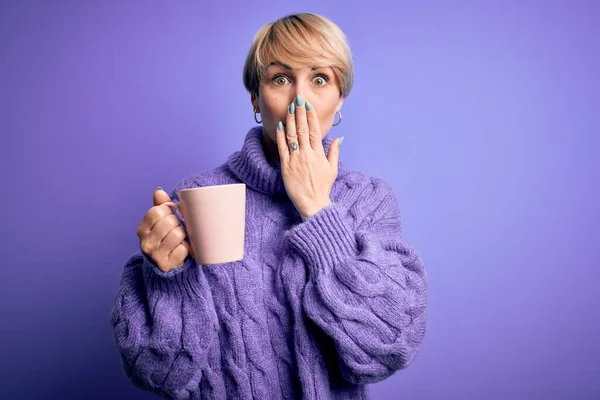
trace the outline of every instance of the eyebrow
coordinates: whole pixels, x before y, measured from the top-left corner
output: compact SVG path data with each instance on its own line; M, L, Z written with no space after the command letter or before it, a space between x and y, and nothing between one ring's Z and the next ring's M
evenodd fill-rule
M292 68L288 65L278 61L270 62L266 69L273 65L277 65L289 70L293 70L293 68ZM321 67L314 66L310 69L313 71L320 69Z

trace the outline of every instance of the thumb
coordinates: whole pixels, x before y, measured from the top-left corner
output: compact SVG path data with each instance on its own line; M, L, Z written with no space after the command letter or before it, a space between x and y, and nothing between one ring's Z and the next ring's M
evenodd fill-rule
M343 139L343 135L335 141L335 145L329 147L327 158L331 166L337 170L339 158L340 151L340 147Z
M158 187L155 191L153 196L153 200L154 206L155 206L171 201L170 197L169 196L162 188Z

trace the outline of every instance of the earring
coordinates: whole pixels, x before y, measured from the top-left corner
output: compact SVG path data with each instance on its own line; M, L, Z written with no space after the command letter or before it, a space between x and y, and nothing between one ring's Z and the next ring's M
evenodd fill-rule
M254 118L257 124L258 122L258 124L262 123L262 118L261 121L258 121L256 116L257 112L255 109L254 114Z
M339 115L339 120L338 122L333 124L332 126L336 126L340 124L342 120L342 115L340 111L337 111L336 114ZM335 117L334 118L335 120Z

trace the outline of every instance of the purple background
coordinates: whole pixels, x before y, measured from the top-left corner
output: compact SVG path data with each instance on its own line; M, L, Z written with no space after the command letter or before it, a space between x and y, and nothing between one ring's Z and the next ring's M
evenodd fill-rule
M420 356L411 367L369 388L373 399L591 399L600 397L600 314L597 310L600 260L599 232L600 34L600 3L593 1L464 1L398 2L394 5L305 2L151 2L2 1L0 5L0 111L2 195L0 302L0 399L62 398L67 399L149 399L155 397L133 387L125 377L113 342L108 317L124 261L139 248L135 230L159 185L170 191L177 180L192 172L215 167L240 147L247 130L254 125L250 100L241 81L242 65L254 34L264 24L291 12L311 11L328 16L346 32L355 58L356 83L343 108L344 121L329 134L346 137L341 154L345 166L385 178L393 185L403 211L405 238L417 249L428 266L430 298L428 333Z

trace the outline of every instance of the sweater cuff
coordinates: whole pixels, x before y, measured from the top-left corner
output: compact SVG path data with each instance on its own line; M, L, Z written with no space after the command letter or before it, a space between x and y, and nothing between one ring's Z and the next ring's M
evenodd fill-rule
M304 222L295 226L286 232L286 237L292 247L300 253L308 262L311 269L316 272L331 268L341 261L357 254L356 245L354 234L342 218L342 207L337 203L333 202L313 215Z
M167 272L162 271L153 260L142 252L144 260L143 264L143 268L146 284L149 289L180 296L197 297L201 295L201 285L200 281L199 268L194 259L189 254L185 259L183 264Z

